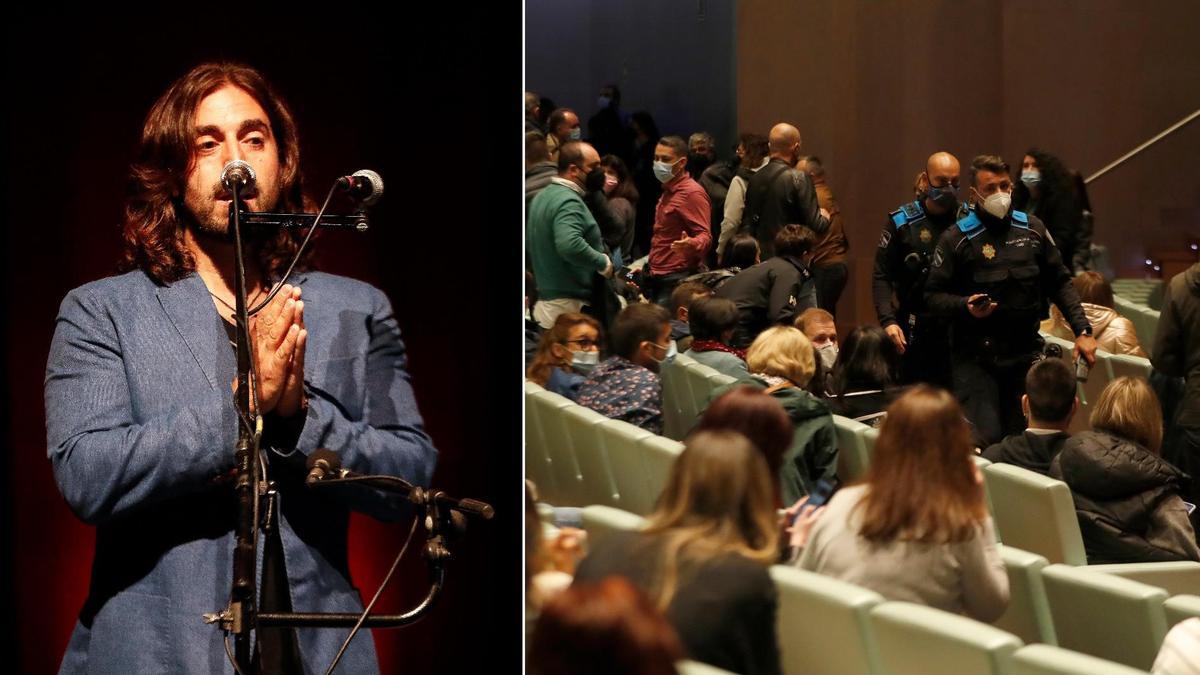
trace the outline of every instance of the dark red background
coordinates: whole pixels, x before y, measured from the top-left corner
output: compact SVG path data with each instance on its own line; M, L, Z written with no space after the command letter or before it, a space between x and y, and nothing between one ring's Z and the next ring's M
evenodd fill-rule
M3 307L4 349L0 428L5 460L0 507L0 578L11 630L3 631L18 672L55 672L88 587L95 530L73 517L57 490L46 455L41 381L60 298L72 287L113 273L119 245L117 226L127 170L146 110L171 81L202 60L230 57L260 68L290 102L300 125L303 163L310 191L320 199L334 176L372 167L384 176L388 193L373 213L374 228L368 235L328 232L318 242L319 267L378 284L393 300L407 346L418 403L440 454L433 484L453 495L481 498L496 505L497 519L471 528L452 565L443 601L423 623L405 629L374 632L383 672L507 672L519 669L521 636L521 465L518 340L520 209L515 170L520 151L520 5L423 20L405 10L406 19L280 21L244 10L194 9L186 20L79 20L73 28L54 20L11 20L6 26L3 153L6 176ZM384 525L356 515L351 531L351 572L368 599L398 550L409 523ZM415 605L428 586L418 539L380 605L388 611Z

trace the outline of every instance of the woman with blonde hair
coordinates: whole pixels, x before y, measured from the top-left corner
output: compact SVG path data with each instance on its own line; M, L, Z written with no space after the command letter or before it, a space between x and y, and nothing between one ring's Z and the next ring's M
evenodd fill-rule
M981 475L974 462L970 431L958 402L946 390L919 384L890 405L875 443L873 461L863 481L835 493L813 527L806 543L796 552L797 566L872 589L889 599L919 603L989 622L998 618L1006 609L1009 597L1008 578L997 548L993 523L987 509Z
M689 658L739 673L780 673L775 627L777 602L768 567L778 559L779 524L776 514L772 479L764 456L744 436L728 431L702 431L691 435L673 466L668 482L643 530L610 534L598 541L576 570L575 583L587 583L611 575L622 575L647 592L677 631Z
M1189 477L1160 457L1163 429L1161 408L1153 391L1144 379L1121 376L1104 388L1090 415L1091 430L1076 435L1067 441L1050 466L1049 475L1064 481L1071 489L1089 564L1183 560L1200 561L1200 552L1189 516L1188 506L1180 497Z
M793 426L792 444L784 456L779 478L782 504L791 504L812 492L819 480L835 483L838 450L832 416L826 403L805 390L816 369L813 346L803 332L791 326L776 326L762 332L746 351L746 362L750 375L724 387L716 389L709 399L710 403L730 389L740 386L750 386L769 394L782 404Z
M553 326L543 333L526 375L527 379L553 392L573 400L577 399L579 386L598 363L600 354L601 327L596 319L581 313L568 312L558 316Z

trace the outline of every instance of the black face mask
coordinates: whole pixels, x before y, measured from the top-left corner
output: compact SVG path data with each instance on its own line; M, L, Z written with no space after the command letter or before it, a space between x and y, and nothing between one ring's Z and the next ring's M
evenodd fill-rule
M710 165L711 161L707 155L695 153L688 153L687 160L687 164L689 171L697 175L701 173Z
M606 178L605 171L601 168L597 167L587 174L585 181L585 188L588 192L603 190Z
M944 213L952 213L956 210L958 201L957 196L957 190L951 186L939 187L930 186L925 193L925 197L942 208Z
M735 154L733 158L730 161L730 165L733 169L737 169L741 166L742 162L742 157Z

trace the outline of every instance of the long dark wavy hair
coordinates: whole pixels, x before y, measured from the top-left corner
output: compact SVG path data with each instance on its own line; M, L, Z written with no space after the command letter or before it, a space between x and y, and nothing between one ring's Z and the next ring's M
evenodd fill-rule
M140 268L158 283L173 283L195 270L195 260L184 245L185 210L184 197L195 137L194 112L205 97L226 85L233 85L245 91L266 111L279 152L281 193L275 210L284 212L314 211L313 204L303 193L298 133L292 114L284 101L257 70L238 63L214 62L199 65L174 82L152 106L145 120L136 158L132 165L122 224L124 250L118 268L122 272ZM297 230L282 230L264 235L246 234L250 253L268 280L280 277L298 248L303 235ZM303 269L309 262L307 252L296 268Z
M1041 176L1039 186L1042 203L1048 203L1057 199L1075 196L1075 186L1073 177L1061 159L1052 154L1036 148L1030 148L1025 154L1034 158ZM1020 181L1018 171L1018 178L1015 182L1013 198L1014 209L1025 210L1032 196L1024 183Z

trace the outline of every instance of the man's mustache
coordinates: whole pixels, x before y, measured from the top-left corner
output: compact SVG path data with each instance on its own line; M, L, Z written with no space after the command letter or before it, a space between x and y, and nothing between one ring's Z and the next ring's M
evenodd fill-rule
M233 192L227 188L224 184L219 181L214 185L212 192L212 196L214 200L224 200L231 201L233 198ZM256 185L252 185L241 190L240 195L241 200L244 201L256 198L259 194L258 190Z

